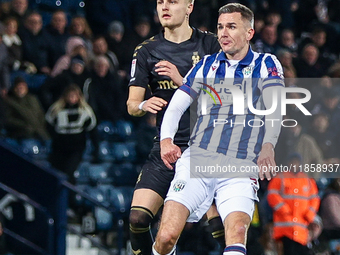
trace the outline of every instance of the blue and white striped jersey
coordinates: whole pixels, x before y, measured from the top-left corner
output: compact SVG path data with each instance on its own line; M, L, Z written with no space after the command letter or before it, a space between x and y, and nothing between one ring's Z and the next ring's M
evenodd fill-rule
M190 143L204 149L224 154L231 157L254 160L256 159L261 149L265 132L265 116L254 114L248 106L248 99L249 97L251 106L258 110L265 109L262 94L263 89L272 86L284 86L282 66L274 55L255 53L250 48L247 54L241 61L228 60L224 52L217 53L213 55L206 56L188 72L184 79L184 84L179 89L187 93L192 97L198 99L198 109L197 107L198 118L192 133ZM238 114L241 106L242 114ZM236 100L233 104L233 96Z

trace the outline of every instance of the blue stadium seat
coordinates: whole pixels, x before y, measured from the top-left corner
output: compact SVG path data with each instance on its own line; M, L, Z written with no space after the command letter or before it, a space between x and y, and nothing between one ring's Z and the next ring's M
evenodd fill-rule
M338 255L340 254L340 239L334 239L329 241L329 246L331 253L331 254Z
M125 216L128 214L131 205L134 188L125 186L123 187L116 187L112 185L109 185L105 184L103 185L98 185L97 187L102 193L104 197L104 200L109 202L111 206L112 206L117 209L117 213L116 217L119 216L118 214Z
M100 141L115 141L117 138L117 129L113 123L114 122L108 121L102 121L97 125L97 129Z
M127 216L129 213L130 207L131 205L134 188L132 187L117 187L111 190L110 189L110 194L109 201L111 205L118 209L118 211L121 215L122 216Z
M108 173L112 163L106 162L103 163L97 164L89 164L88 169L88 173L90 180L94 183L112 183L112 178L109 177L109 173Z
M88 184L90 183L90 179L88 170L90 163L85 161L83 162L81 162L77 169L74 173L75 180L76 184L80 184L78 185L84 184Z
M115 159L117 162L128 161L132 162L135 161L136 157L135 143L133 142L124 142L126 143L119 142L115 142L117 143L113 143L113 152Z
M21 149L23 153L35 159L46 159L48 156L48 150L46 146L42 144L40 140L34 139L24 139L20 141L20 143Z
M106 199L105 195L102 190L101 190L96 187L87 186L86 188L85 186L84 192L88 193L91 197L95 199L99 202L102 203L107 206L109 205L109 201ZM93 207L94 205L90 201L86 200L85 199L84 205L87 206Z
M20 146L19 142L15 139L9 138L5 138L4 141L13 148L20 150Z
M320 179L316 179L316 183L318 187L319 191L318 193L320 198L322 198L324 194L325 190L330 183L330 179L328 178L318 178Z
M131 122L123 120L120 120L115 123L115 124L117 131L117 132L119 136L122 141L126 141L127 139L131 139L134 134L133 130L133 126Z
M94 210L94 216L96 220L96 230L103 231L107 231L113 228L113 218L112 213L106 210L99 207L95 207Z
M111 162L115 160L115 156L113 152L113 147L111 143L107 141L101 141L99 144L99 154L98 156L101 161L107 162Z
M75 194L75 203L80 206L84 206L85 204L85 199L81 196L79 194ZM80 190L81 191L86 192L86 191L90 186L86 184L76 184L76 188Z

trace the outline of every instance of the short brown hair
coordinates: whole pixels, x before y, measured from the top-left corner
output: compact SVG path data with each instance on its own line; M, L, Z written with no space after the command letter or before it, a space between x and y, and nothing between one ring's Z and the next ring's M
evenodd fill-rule
M248 21L249 21L251 28L255 27L254 26L254 13L247 7L241 4L237 3L230 3L223 6L219 9L219 17L221 14L228 13L233 13L237 12L241 14L242 18Z

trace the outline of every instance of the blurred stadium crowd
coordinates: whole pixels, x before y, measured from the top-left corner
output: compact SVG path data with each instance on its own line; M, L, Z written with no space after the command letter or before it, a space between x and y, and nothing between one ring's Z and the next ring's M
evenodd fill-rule
M86 190L101 187L96 192L107 192L109 185L132 188L137 179L139 166L144 162L152 145L152 140L157 131L155 127L155 116L147 115L141 118L134 118L128 115L125 104L127 97L132 55L136 46L161 30L155 9L156 0L113 0L101 1L59 0L0 0L0 122L1 138L45 166L52 166L68 174L71 182ZM299 124L291 128L283 128L276 149L277 165L286 165L292 153L298 154L302 164L336 165L340 163L340 43L340 2L336 0L245 0L240 2L251 8L255 14L255 35L251 43L255 51L275 54L283 64L286 86L307 88L313 96L305 106L313 115L308 117L293 105L289 105L285 118L296 120ZM259 195L261 200L250 230L248 254L282 254L278 245L273 245L272 231L273 211L266 200L268 181L262 181ZM322 228L334 231L335 235L325 239L327 244L332 239L340 239L340 216L332 213L340 210L340 184L334 173L314 174L322 205L324 196L332 193L335 197L335 206L326 206L320 216L329 219L327 223L315 222ZM179 242L180 249L198 255L205 255L217 248L206 230L206 225L203 221L198 224L188 224ZM191 25L202 30L215 32L218 8L231 1L221 0L195 0L194 12L191 16ZM336 254L336 249L321 248L325 243L312 238L308 244L312 255L316 250ZM83 202L71 200L77 215ZM75 121L82 120L75 125L72 121L65 121L65 114ZM82 109L81 118L72 111L78 108ZM112 226L103 224L101 229L108 232ZM288 97L299 98L301 94L291 93Z

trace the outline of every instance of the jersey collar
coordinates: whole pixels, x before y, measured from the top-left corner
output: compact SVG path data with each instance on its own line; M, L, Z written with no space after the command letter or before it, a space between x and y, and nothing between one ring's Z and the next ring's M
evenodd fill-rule
M251 48L250 46L247 53L247 55L241 60L240 60L239 64L244 66L248 66L252 61L253 59L254 53ZM222 50L218 55L216 59L216 60L221 61L228 61L228 60L225 53Z
M192 32L191 37L187 40L178 44L179 43L175 43L168 40L164 37L164 29L161 29L163 30L159 33L160 35L161 41L163 41L173 44L177 44L177 45L189 42L191 42L195 41L195 40L197 33L198 33L196 28L192 27L191 26Z

